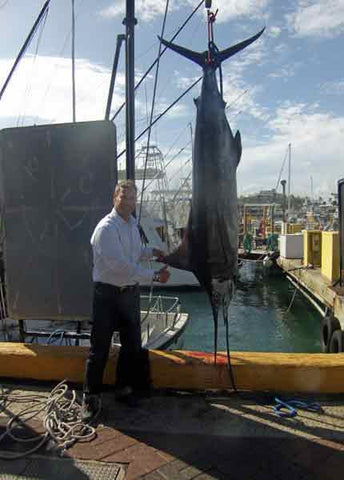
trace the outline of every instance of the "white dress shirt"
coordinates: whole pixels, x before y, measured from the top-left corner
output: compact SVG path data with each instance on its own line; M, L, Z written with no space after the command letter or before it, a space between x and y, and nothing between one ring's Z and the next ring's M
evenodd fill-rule
M152 248L142 248L141 241L136 219L131 215L127 223L114 209L107 215L99 222L94 231L91 238L91 243L93 251L93 281L105 283L117 286L133 285L142 281L146 282L151 280L154 274L154 270L145 268L140 265L138 261L152 258Z

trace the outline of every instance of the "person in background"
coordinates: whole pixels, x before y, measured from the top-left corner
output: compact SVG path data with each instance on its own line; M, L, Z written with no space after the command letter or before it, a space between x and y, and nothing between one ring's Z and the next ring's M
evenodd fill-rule
M138 263L142 260L154 257L163 258L165 254L160 249L142 247L137 222L133 215L136 207L137 188L132 180L118 182L114 190L112 211L99 222L92 235L91 242L93 253L93 271L92 275L94 284L91 341L89 356L87 360L82 407L82 417L85 422L92 420L100 411L103 374L109 353L113 332L119 331L121 346L117 364L115 391L117 400L123 401L132 406L136 406L138 395L149 389L149 376L148 355L142 348L141 339L139 282L144 281L167 282L170 275L166 265L158 271L145 268Z

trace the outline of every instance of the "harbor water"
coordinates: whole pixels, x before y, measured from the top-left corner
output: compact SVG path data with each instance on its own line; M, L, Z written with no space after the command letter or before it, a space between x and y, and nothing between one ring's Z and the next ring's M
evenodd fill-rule
M239 280L229 310L229 343L231 351L294 352L300 352L304 353L321 352L320 339L320 313L298 292L293 287L278 268L272 270L266 269L260 264L252 263L243 263L239 273ZM156 288L153 294L180 298L181 310L189 314L189 321L181 336L168 348L214 352L214 326L212 312L207 294L201 289L169 291ZM31 327L54 331L57 327L69 330L75 329L75 324L38 321L31 321ZM221 311L219 317L218 342L218 350L226 350L226 333ZM9 330L5 336L0 327L0 341L19 341L18 323L13 321L13 328ZM41 343L46 343L46 339L36 339Z
M299 292L295 292L294 288L278 268L273 271L264 269L261 264L249 263L244 263L240 270L238 284L229 311L229 340L230 350L237 351L286 352L321 352L320 339L320 314ZM188 350L198 350L212 352L214 348L214 327L212 313L207 294L203 291L197 290L179 292L169 292L180 298L183 311L190 313L190 320L182 336L171 348L176 348ZM221 313L219 317L218 350L226 350L226 333Z

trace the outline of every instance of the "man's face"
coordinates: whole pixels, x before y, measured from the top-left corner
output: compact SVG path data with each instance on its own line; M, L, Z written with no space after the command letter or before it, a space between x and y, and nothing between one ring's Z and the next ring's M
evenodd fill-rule
M127 215L129 215L134 212L136 205L136 193L134 189L130 188L121 188L114 200L114 205L116 210L120 213Z

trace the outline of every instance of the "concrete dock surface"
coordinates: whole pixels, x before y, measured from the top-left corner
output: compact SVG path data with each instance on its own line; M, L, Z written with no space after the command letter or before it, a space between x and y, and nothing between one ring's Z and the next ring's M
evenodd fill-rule
M276 395L283 400L295 398L308 402L318 402L323 410L315 412L297 408L295 417L280 418L273 409L275 402L273 394L219 392L195 393L155 390L149 398L145 398L134 408L115 401L113 392L109 389L102 396L103 407L95 425L97 434L93 440L86 442L78 442L64 451L57 449L53 441L49 441L39 450L18 460L0 460L0 480L21 478L54 480L58 478L78 480L105 478L109 480L184 480L188 479L207 480L264 480L268 479L333 480L342 478L344 469L344 395L308 396ZM47 393L52 389L52 385L8 383L3 381L2 398L8 393L23 396ZM0 402L0 438L5 431L8 420L24 408L19 402ZM0 458L24 451L10 438L5 435L0 442ZM42 432L42 422L39 414L27 423L32 432ZM77 390L78 398L81 402L81 391Z

